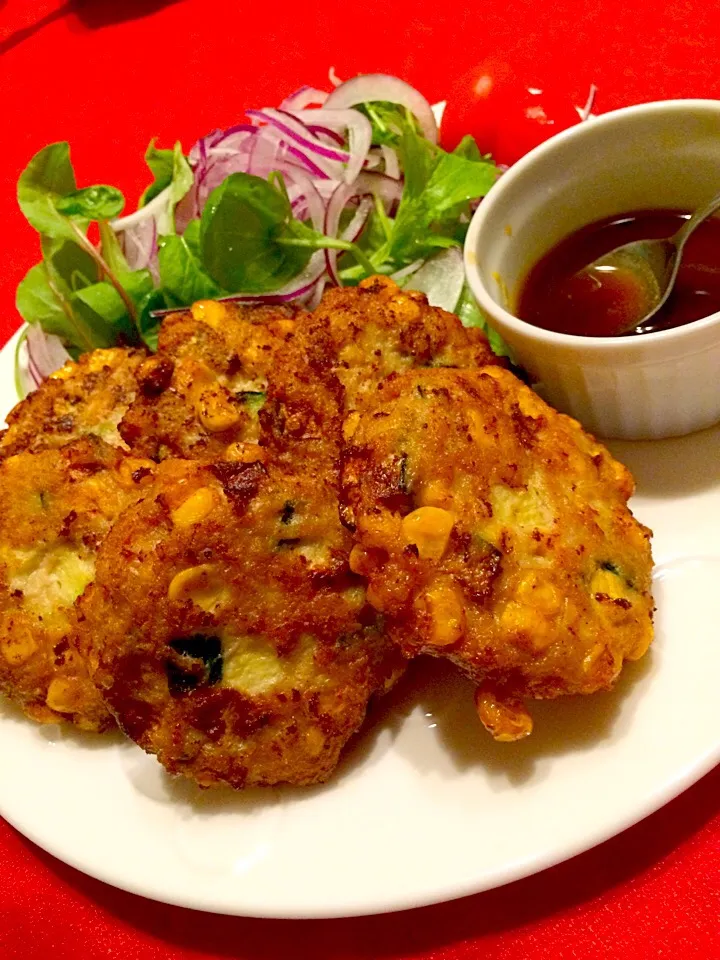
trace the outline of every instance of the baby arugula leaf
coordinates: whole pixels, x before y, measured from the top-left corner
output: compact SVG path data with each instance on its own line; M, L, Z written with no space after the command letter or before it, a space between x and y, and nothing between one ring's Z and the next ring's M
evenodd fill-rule
M222 295L222 290L206 272L199 260L190 248L184 236L173 235L160 238L158 258L162 288L179 304L185 305L201 299L210 299Z
M115 187L104 185L97 185L68 193L55 200L55 207L58 212L71 219L77 219L89 221L96 220L108 220L118 216L124 207L125 201L122 193Z
M106 347L119 343L132 343L138 341L138 332L135 326L139 306L154 288L152 277L147 269L124 273L122 287L125 297L121 296L115 286L106 280L82 288L74 292L71 302L74 312L78 313L88 326L95 330L107 340ZM128 310L128 298L133 306L133 317Z
M95 348L114 345L114 339L105 335L105 331L87 325L86 319L73 309L72 300L74 294L59 277L53 275L47 262L43 261L28 272L18 287L16 295L16 304L18 311L26 322L40 324L45 332L59 336L67 346L72 355L76 357L81 353Z
M296 277L306 266L312 254L310 247L279 244L277 240L288 231L288 224L292 219L292 210L286 195L261 178L243 173L234 173L227 177L210 195L203 211L200 229L200 247L203 265L216 283L230 292L263 293L278 289Z
M104 340L103 346L111 346L119 342L127 342L133 339L133 328L124 303L115 289L110 283L104 281L82 288L74 293L71 302L73 309L98 336Z
M176 142L173 151L173 169L171 181L169 186L170 192L169 200L170 232L175 233L175 220L174 215L177 204L182 200L192 187L194 182L193 172L187 160L183 154L180 142Z
M75 330L69 326L68 317L56 292L51 287L45 263L41 262L30 269L18 286L16 293L16 308L26 323L39 323L47 333L53 333L69 341L75 340Z
M374 101L356 105L354 109L362 113L370 120L372 129L372 145L387 145L395 148L407 127L417 133L418 127L417 122L410 112L400 105L384 101Z
M63 238L53 239L44 236L41 240L41 247L45 261L57 282L61 282L71 292L96 282L98 278L98 267L96 262L88 252L72 240L67 240Z
M472 200L484 196L496 181L498 172L494 164L483 160L471 160L459 155L442 152L438 162L435 166L428 181L422 200L431 220L439 221L451 209Z
M145 159L155 178L152 184L146 188L140 198L139 207L143 207L169 187L170 189L168 203L170 218L170 232L174 233L174 209L192 187L194 180L192 170L182 151L181 142L176 142L173 150L165 149L158 150L155 146L156 139L152 139L146 151Z
M474 138L469 134L464 136L452 152L453 155L462 157L467 160L478 161L484 160L489 161L490 156L483 156Z
M144 158L154 177L153 183L148 186L140 197L138 206L143 207L169 186L173 179L174 159L174 151L169 149L156 149L157 138L153 138L147 147Z
M471 159L466 155L473 151L468 143L463 148L463 154L449 154L434 146L410 129L406 129L397 148L405 174L405 187L384 256L397 267L428 256L435 249L459 244L458 219L463 212L469 213L468 202L485 195L497 178L497 167L485 159Z
M69 145L66 141L49 145L38 152L31 160L20 176L17 187L17 199L22 212L33 227L44 236L75 238L75 232L68 219L57 210L56 201L63 197L76 191L76 181L69 155Z
M187 226L182 236L192 254L199 260L201 259L200 236L200 220L192 220Z
M121 282L125 275L131 272L117 236L108 222L101 219L98 224L100 239L100 251L104 262Z

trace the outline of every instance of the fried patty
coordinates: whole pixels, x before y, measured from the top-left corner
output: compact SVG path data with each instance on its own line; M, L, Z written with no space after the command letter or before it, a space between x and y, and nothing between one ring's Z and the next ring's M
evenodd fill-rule
M472 368L503 362L493 354L485 334L478 329L465 328L456 316L428 304L425 294L415 291L402 291L390 277L376 276L362 281L357 287L335 287L326 291L318 308L298 321L294 342L297 351L304 354L305 361L322 380L334 373L344 389L344 411L349 420L346 432L350 429L365 399L374 395L377 384L387 376L417 367L441 367Z
M63 447L16 454L0 462L0 691L20 706L29 717L42 723L69 720L85 730L103 730L113 721L89 678L83 661L70 642L77 628L74 602L93 578L96 550L120 511L139 496L151 471L146 462L124 457L120 451L96 437L90 436L73 441Z
M160 465L154 491L123 514L100 549L95 582L81 599L92 675L124 732L166 767L203 785L223 783L236 787L284 783L309 784L325 780L334 770L343 746L362 723L371 694L388 686L401 660L380 634L378 614L367 604L363 582L348 569L351 538L338 521L336 476L332 471L307 476L256 463L220 463L213 465L170 460Z
M315 460L339 458L344 441L352 436L364 401L374 396L377 386L385 377L417 367L456 367L469 368L505 362L495 356L481 330L465 328L456 316L428 304L425 294L413 291L404 292L388 277L376 276L360 282L359 286L327 289L316 311L298 317L292 340L276 354L268 385L267 398L260 415L262 427L260 443L289 462L304 462L310 471Z
M531 732L531 721L521 700L608 689L618 677L624 660L641 658L652 640L652 616L650 531L637 522L626 505L634 486L629 472L573 420L553 410L505 369L491 366L479 371L417 370L383 381L363 412L344 460L343 517L358 541L351 557L351 568L369 579L368 600L385 615L388 634L408 656L424 653L450 658L478 684L477 705L482 720L496 738L510 741Z
M0 436L0 458L8 457L26 450L32 451L49 447L61 446L82 435L95 434L113 446L125 446L117 430L117 425L134 398L137 390L136 375L138 369L148 355L142 350L120 348L100 349L84 355L77 362L69 361L15 407L7 417L8 428Z
M207 461L236 458L235 443L257 442L260 432L258 414L264 403L268 376L278 352L292 335L299 309L289 306L249 306L200 300L189 310L167 315L159 333L158 353L139 371L140 392L120 424L120 433L136 454L158 461L171 457Z

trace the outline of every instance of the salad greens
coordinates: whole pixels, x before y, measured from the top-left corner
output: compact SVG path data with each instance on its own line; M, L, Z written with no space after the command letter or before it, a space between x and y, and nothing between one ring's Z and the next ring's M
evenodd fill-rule
M143 343L156 350L160 312L188 305L199 299L234 296L240 299L316 303L327 282L354 284L374 273L390 274L412 286L412 272L444 250L461 248L474 203L488 192L499 171L468 136L449 154L424 135L416 118L404 105L381 100L359 104L355 110L290 110L292 98L278 111L265 110L262 122L211 133L186 156L177 142L173 149L158 149L153 139L144 156L154 179L140 197L138 212L118 221L125 204L123 194L110 184L78 188L67 142L50 144L34 156L19 178L17 194L21 211L39 234L42 260L30 269L18 287L16 305L24 320L59 338L73 357L92 348ZM485 325L476 304L465 286L455 309L467 325ZM353 149L364 149L362 165L356 156L354 169L363 169L354 182L346 182ZM338 131L338 117L345 123L344 137Z

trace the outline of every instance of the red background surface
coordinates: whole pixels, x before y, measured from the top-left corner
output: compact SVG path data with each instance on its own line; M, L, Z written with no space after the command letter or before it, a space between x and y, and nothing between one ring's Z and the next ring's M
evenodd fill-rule
M15 285L37 257L36 239L15 208L14 189L18 173L36 149L53 140L70 139L79 183L115 182L133 202L147 179L141 156L151 135L166 145L179 138L186 148L208 129L237 121L244 106L270 105L302 83L325 86L329 65L344 77L358 72L393 71L421 88L430 99L442 99L453 77L492 53L508 59L521 75L549 69L580 103L591 80L599 86L599 111L635 102L678 96L720 96L714 5L698 0L642 0L586 4L569 0L506 0L501 4L452 4L444 0L418 0L406 4L375 0L343 5L334 0L242 4L236 0L69 0L64 6L50 0L0 0L0 222L3 267L0 273L0 341L20 323L13 306ZM283 922L214 917L149 902L93 881L54 860L0 822L0 959L9 960L240 958L244 960L406 958L436 960L554 958L720 958L720 768L654 816L597 849L535 877L462 901L391 916L335 921Z

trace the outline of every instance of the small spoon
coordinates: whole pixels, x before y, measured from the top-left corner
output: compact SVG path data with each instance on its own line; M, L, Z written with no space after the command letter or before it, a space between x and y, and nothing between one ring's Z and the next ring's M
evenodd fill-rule
M694 230L720 207L720 193L690 217L676 233L666 239L634 241L618 247L594 261L581 271L580 275L594 275L597 282L602 283L602 274L622 270L630 273L637 279L642 280L646 288L648 309L639 318L628 321L616 332L622 334L641 327L651 319L665 303L672 292L677 276L685 243Z

